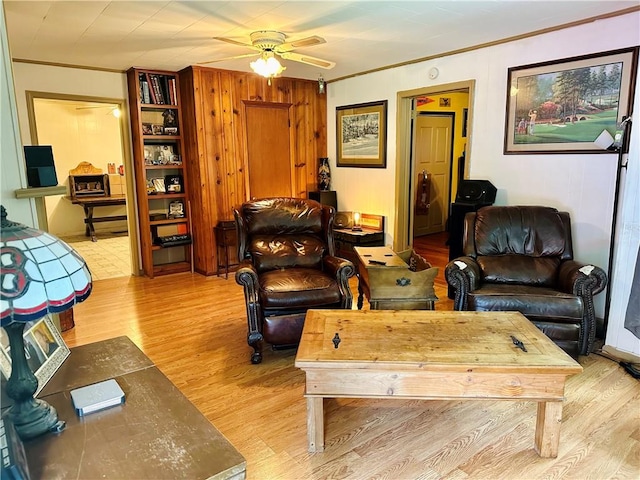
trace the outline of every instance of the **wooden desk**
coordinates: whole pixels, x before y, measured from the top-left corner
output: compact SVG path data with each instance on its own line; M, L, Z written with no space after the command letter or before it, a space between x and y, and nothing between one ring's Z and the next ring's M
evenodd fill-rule
M242 456L197 409L127 337L119 337L71 349L71 354L39 396L56 408L59 418L67 422L66 429L58 435L48 434L23 443L32 479L124 479L245 479L246 461ZM114 377L125 393L126 399L123 405L81 417L75 414L68 390Z
M101 217L93 217L94 207L126 205L126 195L113 195L111 196L88 196L84 197L80 196L75 197L67 196L65 197L73 203L83 207L85 216L84 222L86 226L85 236L91 236L92 241L97 241L94 225L96 223L111 221L120 221L128 219L126 215L120 215Z
M492 312L308 310L294 366L305 370L307 409L308 446L310 452L324 451L324 398L440 399L527 400L538 402L534 442L536 450L541 457L556 457L558 453L566 377L582 372L582 367L518 312ZM526 352L516 347L511 339L512 335L524 343ZM333 341L337 334L340 340L336 348Z

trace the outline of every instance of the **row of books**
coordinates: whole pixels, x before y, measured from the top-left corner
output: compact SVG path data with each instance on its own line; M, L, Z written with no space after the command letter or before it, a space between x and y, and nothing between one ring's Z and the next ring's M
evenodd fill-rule
M140 95L140 99L143 104L154 104L177 105L177 97L176 78L170 76L155 74L139 73Z

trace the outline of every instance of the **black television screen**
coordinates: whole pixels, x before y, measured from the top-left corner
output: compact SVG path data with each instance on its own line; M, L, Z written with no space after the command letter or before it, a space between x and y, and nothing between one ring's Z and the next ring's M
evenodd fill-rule
M37 146L24 146L25 160L26 162L28 183L30 187L38 187L55 186L58 184L55 169L52 146L48 145L41 145Z

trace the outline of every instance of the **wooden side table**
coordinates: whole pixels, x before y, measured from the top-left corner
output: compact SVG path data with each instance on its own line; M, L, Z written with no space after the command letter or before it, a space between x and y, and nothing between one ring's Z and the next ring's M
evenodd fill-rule
M358 288L359 293L357 302L358 310L363 307L363 294L368 298L372 310L380 309L407 310L419 309L424 310L433 310L436 299L433 284L438 269L428 268L416 271L411 271L407 262L389 247L365 247L355 246L354 250L357 256ZM426 261L426 265L431 266Z
M216 273L219 277L220 275L221 266L225 268L225 279L227 279L230 267L237 266L238 262L230 262L230 258L229 249L235 247L237 244L237 237L235 221L220 221L214 228L214 233L216 242L217 254L217 269ZM224 260L223 264L220 260ZM222 255L220 254L222 248Z

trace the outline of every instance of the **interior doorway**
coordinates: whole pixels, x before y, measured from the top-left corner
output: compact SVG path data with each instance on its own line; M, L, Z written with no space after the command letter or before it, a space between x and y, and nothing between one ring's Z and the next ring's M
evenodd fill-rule
M131 158L124 100L35 92L27 92L31 145L52 145L58 184L67 186L67 194L45 198L49 231L67 242L85 258L95 280L138 274L138 244L136 231L135 206ZM118 207L99 207L94 216L126 215L127 221L96 223L97 242L85 235L84 211L80 205L74 205L69 198L69 171L77 167L80 162L88 162L108 175L112 188L126 195L126 205Z
M414 137L413 132L414 110L425 111L436 110L440 113L455 110L453 135L454 140L449 171L448 192L442 203L447 215L457 188L458 178L468 177L469 161L461 161L470 157L472 144L471 128L472 122L472 107L474 100L475 80L469 80L454 83L419 88L414 90L398 92L397 97L398 112L397 119L396 170L396 188L395 209L397 213L394 229L394 242L393 247L397 250L401 250L413 244L415 211L414 205L417 194L416 174L414 168ZM457 94L465 98L464 102L455 105L454 99ZM451 172L457 172L460 165L460 174L452 175Z
M417 112L414 118L412 158L413 158L413 187L415 202L413 220L413 238L445 231L449 213L449 204L451 184L451 174L455 113Z

